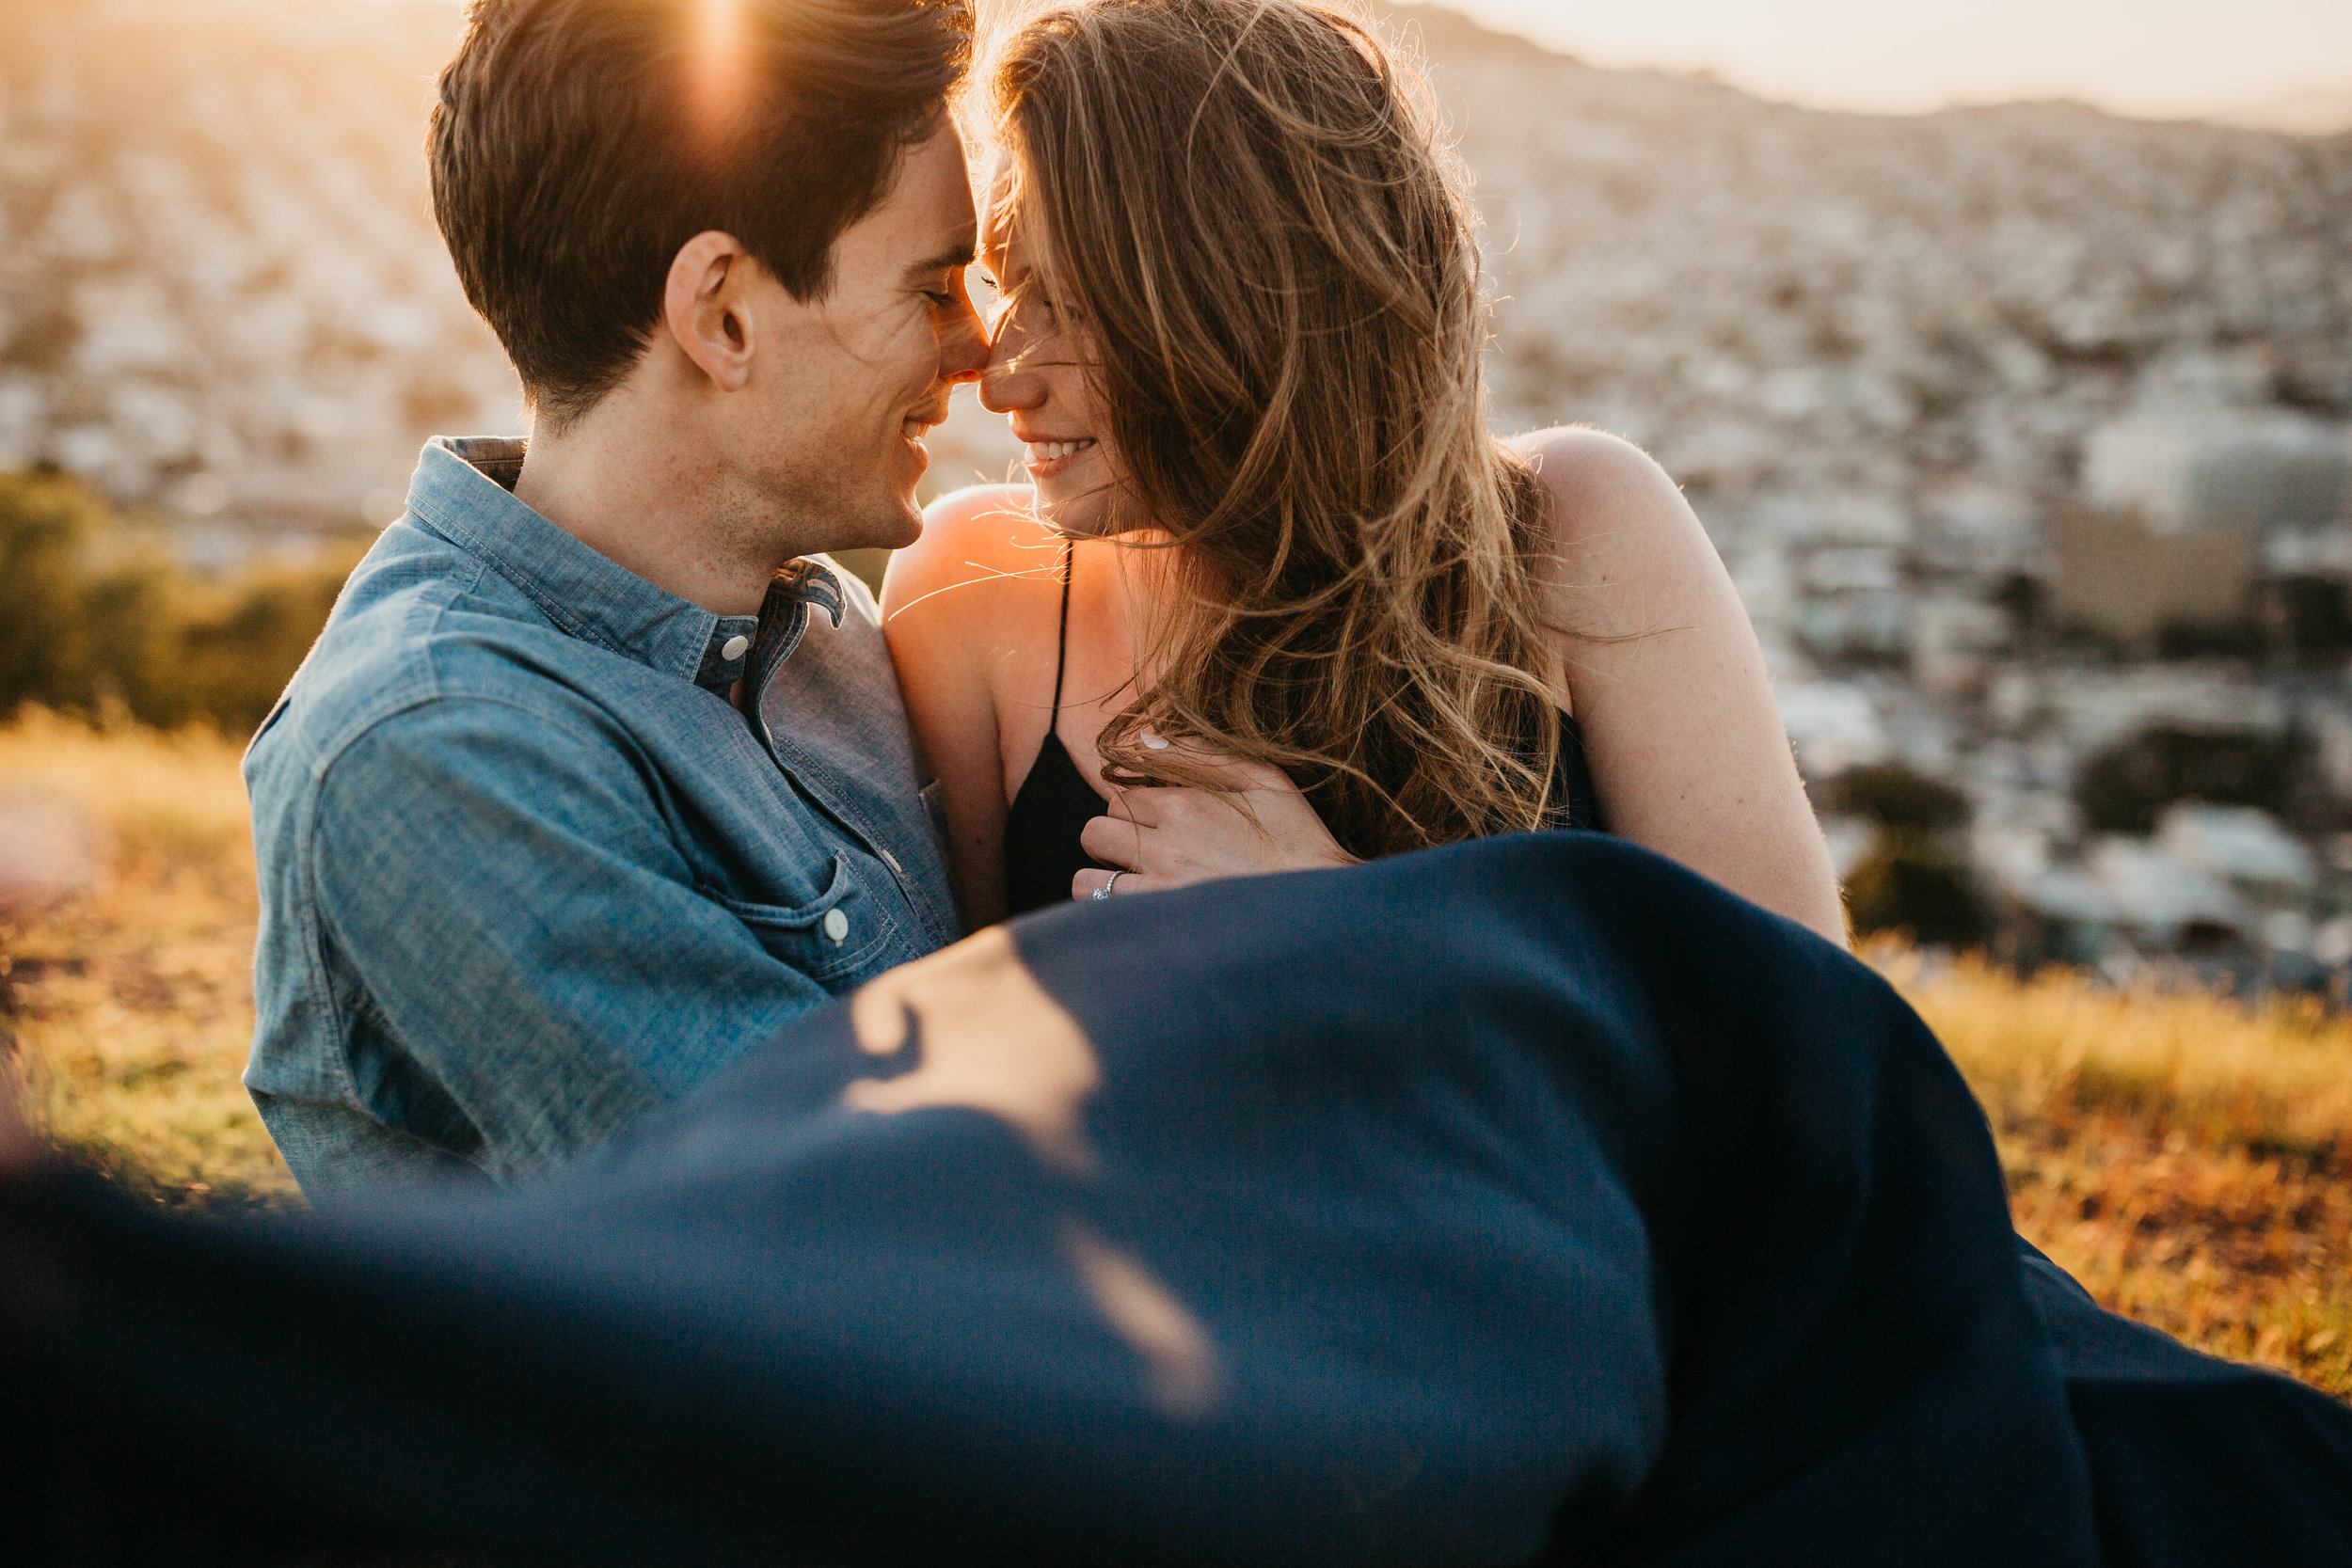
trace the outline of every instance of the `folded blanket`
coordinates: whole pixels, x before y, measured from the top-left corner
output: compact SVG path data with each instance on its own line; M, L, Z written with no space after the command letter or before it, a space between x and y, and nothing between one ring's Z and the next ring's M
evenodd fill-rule
M1987 1127L1951 1063L1904 1003L1847 954L1650 854L1594 834L1495 839L1350 868L1073 905L980 935L811 1017L558 1180L513 1195L438 1195L293 1217L176 1220L58 1176L0 1193L0 1382L9 1561L333 1560L405 1543L469 1561L1335 1564L2352 1562L2352 1411L2283 1378L2211 1360L2107 1314L2012 1234Z

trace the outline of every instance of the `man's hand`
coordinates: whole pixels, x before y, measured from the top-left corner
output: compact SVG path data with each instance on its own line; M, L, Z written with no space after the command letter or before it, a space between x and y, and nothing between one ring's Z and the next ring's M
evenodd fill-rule
M1354 864L1293 783L1268 765L1217 761L1210 765L1230 779L1235 795L1184 786L1122 790L1110 804L1108 816L1091 820L1081 833L1081 845L1094 860L1120 869L1112 895L1168 889L1221 878ZM1089 898L1113 874L1089 868L1073 877L1073 897Z

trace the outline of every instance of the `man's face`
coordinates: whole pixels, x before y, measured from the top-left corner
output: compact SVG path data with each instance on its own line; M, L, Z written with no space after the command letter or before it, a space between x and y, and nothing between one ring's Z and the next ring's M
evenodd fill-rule
M733 408L721 456L758 496L758 507L814 550L904 546L921 531L914 489L929 465L921 436L946 419L951 386L976 378L988 355L985 333L966 292L965 272L974 256L976 216L961 144L951 127L945 127L904 157L895 186L872 213L842 233L834 246L832 288L823 298L800 303L762 271L757 317L775 325L759 345L748 398Z

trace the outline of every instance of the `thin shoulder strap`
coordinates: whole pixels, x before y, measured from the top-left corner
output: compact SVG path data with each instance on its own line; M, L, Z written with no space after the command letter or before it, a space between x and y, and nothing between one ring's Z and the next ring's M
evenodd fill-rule
M1051 712L1057 716L1060 705L1067 655L1067 627L1071 591L1073 559L1074 541L1066 541L1062 567L1062 587L1057 648L1057 673Z

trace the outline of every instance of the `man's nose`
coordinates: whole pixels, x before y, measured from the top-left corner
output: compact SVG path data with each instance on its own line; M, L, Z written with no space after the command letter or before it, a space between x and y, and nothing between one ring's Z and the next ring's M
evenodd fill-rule
M942 380L951 385L978 379L990 359L991 346L985 324L970 304L965 302L942 335L940 371Z

